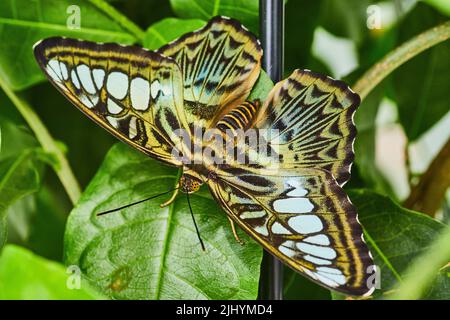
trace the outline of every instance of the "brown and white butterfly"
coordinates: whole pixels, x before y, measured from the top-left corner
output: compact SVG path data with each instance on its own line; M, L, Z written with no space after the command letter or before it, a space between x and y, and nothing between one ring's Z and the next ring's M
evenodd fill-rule
M295 270L323 286L351 295L370 295L373 291L368 282L373 261L364 239L356 210L342 188L349 178L354 155L353 146L356 130L352 119L360 98L342 82L305 70L296 70L286 79L276 84L263 104L245 100L259 75L262 51L258 40L237 21L226 17L215 17L199 30L187 34L155 51L150 51L134 46L123 46L111 43L103 44L58 37L45 39L35 45L34 52L39 65L57 89L85 114L118 138L146 154L163 162L183 168L179 189L187 193L196 192L204 182L208 185L213 196L226 212L232 223L236 223L267 250ZM266 161L249 164L237 162L227 155L216 150L226 161L217 164L196 158L197 154L190 149L186 140L176 133L183 128L194 141L194 127L204 130L214 129L223 135L225 131L272 130L279 133L266 142L277 152L270 156L264 155ZM247 145L236 147L244 151L246 159L254 157L259 151ZM179 151L187 162L173 156L174 149Z

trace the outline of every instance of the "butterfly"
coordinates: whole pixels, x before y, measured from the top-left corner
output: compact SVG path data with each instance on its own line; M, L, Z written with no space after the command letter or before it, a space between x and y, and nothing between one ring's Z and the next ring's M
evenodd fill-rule
M373 260L365 241L355 208L342 188L349 179L351 167L354 157L353 146L356 134L353 116L360 102L359 96L343 82L306 70L296 70L287 78L274 86L264 103L246 100L260 73L262 52L261 46L257 38L236 20L225 17L215 17L199 30L188 33L155 51L150 51L137 46L127 46L111 43L100 43L57 37L43 39L33 47L36 60L50 81L62 94L91 119L121 140L147 155L168 164L182 168L183 172L179 182L179 190L188 194L197 191L203 183L208 186L213 197L223 208L231 222L232 228L237 224L273 255L298 272L324 287L351 295L370 295L374 289L368 284ZM245 161L237 161L234 154L206 144L222 162L206 160L193 151L190 144L198 140L196 129L204 134L208 129L227 137L238 132L275 132L274 136L265 134L265 140L272 154L263 153L251 144L231 139L231 150L240 153ZM174 156L175 149L181 157Z

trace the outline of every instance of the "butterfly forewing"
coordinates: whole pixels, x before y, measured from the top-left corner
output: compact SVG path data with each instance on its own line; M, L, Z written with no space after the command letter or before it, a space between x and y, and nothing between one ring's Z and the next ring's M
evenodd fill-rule
M171 154L173 147L179 142L174 130L187 126L183 108L183 93L181 72L177 64L171 59L138 47L126 46L115 44L99 44L91 42L56 37L45 39L36 45L34 50L37 61L52 83L73 103L83 112L113 134L139 150L160 160L176 165L181 165Z
M353 116L360 102L359 96L353 92L345 83L307 70L295 70L290 77L278 83L272 90L263 106L259 111L254 124L254 128L279 130L279 134L271 142L283 157L279 165L286 169L301 167L320 167L332 173L338 183L342 186L350 177L350 169L354 158L353 145L356 134L356 130L353 120Z
M237 169L229 168L208 183L214 197L225 209L231 218L269 251L294 269L320 284L347 294L357 295L370 294L371 290L368 286L368 279L373 262L366 244L363 239L362 229L357 219L356 211L347 196L329 172L321 169L305 168L293 172L281 171L275 175L273 171L255 170L245 172L242 168Z
M184 86L184 104L189 123L209 129L219 118L231 108L243 102L249 93L259 75L262 51L258 40L236 20L224 17L215 17L208 22L206 26L194 32L189 33L159 49L158 52L165 56L171 57L176 60L183 72Z

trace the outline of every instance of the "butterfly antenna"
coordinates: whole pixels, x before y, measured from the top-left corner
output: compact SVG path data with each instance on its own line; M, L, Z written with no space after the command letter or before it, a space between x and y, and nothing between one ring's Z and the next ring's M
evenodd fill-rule
M204 244L201 238L198 227L196 223L196 221L193 212L190 202L189 194L187 193L186 192L187 198L187 200L191 216L194 224L198 239L201 245L203 251L206 251L205 248Z
M113 209L108 210L103 212L98 213L95 215L99 216L107 214L121 210L150 200L166 194L175 190L179 188L178 187L173 189L172 189L156 195L149 197L145 199L140 200L133 203L129 204Z

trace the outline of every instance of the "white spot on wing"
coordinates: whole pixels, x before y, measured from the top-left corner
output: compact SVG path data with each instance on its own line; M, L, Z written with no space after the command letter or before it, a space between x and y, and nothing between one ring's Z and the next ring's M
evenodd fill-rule
M107 102L107 106L109 113L113 114L117 114L121 112L124 109L120 106L119 106L116 102L109 98L108 98Z
M338 283L337 283L331 279L327 276L323 276L322 274L315 273L316 279L326 285L330 287L338 287Z
M258 233L265 236L268 236L269 233L268 232L266 225L261 225L263 226L258 226L254 227L254 230Z
M317 273L322 276L327 278L335 282L339 285L343 285L347 282L346 278L340 270L336 268L324 267L318 267L317 269Z
M272 226L272 232L275 234L290 234L292 233L288 230L282 225L278 222L274 222Z
M150 90L151 91L151 95L153 99L156 99L161 88L161 86L159 80L158 81L157 79L152 82Z
M103 86L104 79L105 75L105 71L103 69L97 68L95 70L94 68L92 72L94 80L94 81L97 88L98 89L100 90Z
M137 77L132 80L130 86L130 94L132 106L135 109L144 111L148 109L149 105L150 93L149 82L141 77Z
M327 246L331 244L330 243L328 236L324 235L325 234L322 234L318 235L310 236L302 240L305 242Z
M278 199L274 201L273 206L275 211L283 213L307 213L312 211L314 207L314 205L306 198L287 198L285 199Z
M321 231L323 229L323 225L321 221L317 216L313 215L304 215L302 216L297 216L291 217L288 221L288 225L296 231L300 233L305 234L313 233Z
M71 74L71 78L72 82L77 89L81 89L80 84L77 74L76 74L74 69L72 69Z
M59 61L55 59L51 59L47 64L47 65L46 69L48 74L53 80L57 82L61 82L62 81L62 77L60 67Z
M60 66L61 74L64 80L68 80L68 70L66 64L64 62L60 62Z
M137 136L137 121L136 117L131 117L129 124L129 138L132 139Z
M96 92L91 76L90 70L88 66L84 64L80 64L82 65L77 66L76 70L80 81L84 89L90 94L95 94Z
M107 80L106 87L109 94L115 98L119 100L120 100L124 99L127 93L128 89L128 77L125 73L114 71L109 74Z
M327 247L322 247L314 245L303 243L297 243L297 248L306 253L309 254L325 259L331 259L329 260L336 258L336 253L334 249Z

